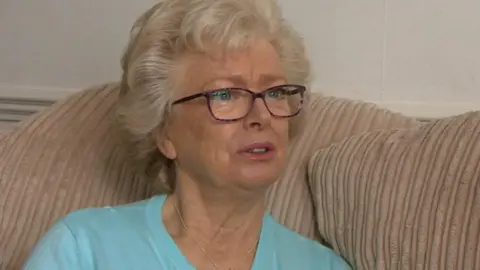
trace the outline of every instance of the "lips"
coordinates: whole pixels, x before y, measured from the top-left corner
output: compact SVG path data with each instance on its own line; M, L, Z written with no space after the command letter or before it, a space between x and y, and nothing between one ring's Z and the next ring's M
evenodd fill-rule
M272 159L275 157L275 146L273 143L269 142L262 142L260 143L255 143L242 147L237 153L251 160L264 161Z

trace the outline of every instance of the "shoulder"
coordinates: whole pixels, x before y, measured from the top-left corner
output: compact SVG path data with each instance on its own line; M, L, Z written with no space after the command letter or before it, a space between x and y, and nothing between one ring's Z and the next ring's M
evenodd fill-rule
M274 239L276 246L278 256L290 262L297 262L301 265L304 265L310 267L304 269L319 269L338 270L351 269L341 256L336 253L332 250L322 245L318 242L305 237L289 229L275 221L272 216L269 227L274 233ZM317 267L310 268L315 265Z
M66 269L71 269L73 270L82 269L86 267L88 259L79 257L79 247L76 239L70 230L62 220L60 220L42 237L35 247L22 269L28 270L49 269L55 270Z
M117 266L118 253L124 253L125 242L130 247L135 246L136 250L143 252L148 250L143 240L147 237L149 232L146 219L147 209L154 202L162 203L161 199L154 197L152 199L122 206L84 209L73 212L62 218L42 237L29 258L25 268L29 270L46 269L58 270L63 269L93 269L99 262L106 267L97 269L125 269ZM134 257L126 261L136 262Z
M64 227L64 232L69 234L71 238L75 239L77 246L81 249L89 251L94 250L98 252L116 247L122 246L122 243L129 242L135 243L148 236L150 231L148 226L147 217L147 210L153 201L159 199L155 197L151 199L125 205L83 209L72 212L58 221L55 227Z
M141 201L134 203L113 207L111 206L99 208L87 208L76 211L69 214L60 220L69 230L79 242L84 241L89 243L82 243L89 246L95 246L107 243L113 243L124 240L132 240L149 232L147 218L147 211L155 202L162 203L162 198L155 197L148 200Z
M61 221L74 232L81 228L90 229L97 229L108 228L108 230L117 228L118 229L124 226L132 226L133 224L145 219L145 212L150 200L148 200L138 202L114 207L110 206L99 208L88 208L75 211L65 216Z

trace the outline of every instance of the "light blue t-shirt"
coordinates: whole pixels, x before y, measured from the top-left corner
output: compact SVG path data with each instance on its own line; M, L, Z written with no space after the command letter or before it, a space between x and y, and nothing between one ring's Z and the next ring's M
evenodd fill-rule
M58 222L39 242L25 265L25 270L160 270L190 270L195 269L184 256L164 227L160 216L166 196L157 196L148 200L117 207L96 208L86 209L71 213ZM257 270L308 270L312 269L341 270L350 268L341 258L329 249L290 230L276 222L271 216L265 215L259 242L252 269Z

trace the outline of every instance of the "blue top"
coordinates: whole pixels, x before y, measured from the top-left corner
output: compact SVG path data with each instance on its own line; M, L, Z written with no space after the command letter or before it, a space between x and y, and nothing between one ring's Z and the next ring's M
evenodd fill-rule
M161 219L161 213L166 196L162 195L144 201L117 207L96 208L86 209L71 213L58 222L54 226L39 242L24 267L27 270L131 270L135 269L178 270L191 270L195 269L182 253L166 230ZM278 223L270 216L265 215L258 246L252 268L254 270L271 270L347 269L351 269L342 259L331 250L284 227Z

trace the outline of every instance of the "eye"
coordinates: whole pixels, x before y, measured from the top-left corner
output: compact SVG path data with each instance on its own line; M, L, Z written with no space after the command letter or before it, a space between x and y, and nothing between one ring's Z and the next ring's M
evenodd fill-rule
M231 90L227 89L221 89L211 92L210 96L211 100L227 101L232 99L232 94Z
M281 87L277 88L275 88L270 90L266 93L266 97L271 98L277 99L281 99L285 98L286 95L288 95L288 90L285 89Z

